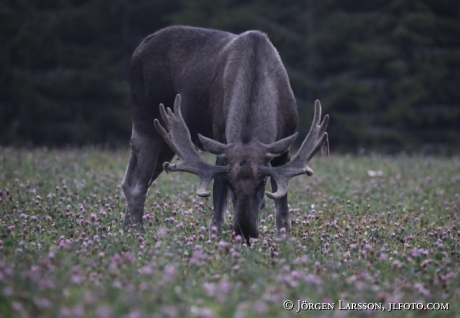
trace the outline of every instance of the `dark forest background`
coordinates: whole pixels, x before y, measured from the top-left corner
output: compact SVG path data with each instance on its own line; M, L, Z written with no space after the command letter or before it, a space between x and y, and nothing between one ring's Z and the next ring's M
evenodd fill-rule
M332 116L329 131L332 150L352 152L367 149L386 152L411 151L449 154L460 150L460 0L376 0L372 1L350 0L306 0L300 1L232 0L3 0L0 4L0 145L45 145L52 146L96 144L116 147L128 145L131 126L129 91L129 62L132 52L144 37L165 26L179 24L216 28L238 33L251 29L258 29L267 33L280 54L290 77L301 115L300 132L305 135L309 129L315 99L320 99L324 110Z

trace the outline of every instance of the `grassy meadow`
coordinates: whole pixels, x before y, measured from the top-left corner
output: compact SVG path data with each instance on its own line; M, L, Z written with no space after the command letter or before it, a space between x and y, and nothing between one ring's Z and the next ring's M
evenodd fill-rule
M444 158L420 156L345 156L315 157L311 163L315 176L299 176L290 182L289 199L293 230L285 236L277 238L273 201L266 197L267 207L260 217L260 237L248 246L231 232L232 215L227 213L225 231L221 238L209 232L213 201L196 196L197 177L183 173L163 174L150 189L144 216L145 231L124 230L122 224L126 205L120 186L129 156L129 150L107 151L93 148L60 150L0 148L0 317L204 317L361 317L460 317L460 157Z

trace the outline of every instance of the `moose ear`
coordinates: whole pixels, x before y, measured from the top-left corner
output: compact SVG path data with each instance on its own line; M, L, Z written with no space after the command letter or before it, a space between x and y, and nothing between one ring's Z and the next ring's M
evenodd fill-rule
M266 152L266 156L270 157L274 157L280 155L289 150L296 138L298 134L297 131L296 133L288 137L279 140L273 143L266 145L265 146Z
M226 149L227 149L227 145L221 143L211 139L203 136L199 133L198 136L205 150L211 153L216 155L220 155L224 154Z

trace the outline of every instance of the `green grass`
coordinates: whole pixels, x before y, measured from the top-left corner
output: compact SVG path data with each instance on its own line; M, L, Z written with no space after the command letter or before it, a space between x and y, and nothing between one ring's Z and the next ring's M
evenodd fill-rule
M212 215L210 199L201 199L195 195L197 177L186 174L161 175L151 188L146 205L145 232L124 231L122 225L126 205L119 185L122 179L129 155L128 151L103 151L93 148L61 151L0 148L0 317L260 317L322 316L439 317L460 317L460 244L460 159L417 156L345 156L317 157L310 163L316 174L312 177L301 176L291 181L289 194L293 230L285 240L276 237L273 201L267 198L267 209L262 213L259 240L248 247L231 235L232 218L228 213L223 236L209 241L208 225ZM339 300L351 303L381 303L388 310L388 303L448 304L449 310L419 310L379 311L338 310ZM312 303L335 303L334 312L308 310L297 314L297 300ZM285 299L294 301L294 310L286 311L282 306Z

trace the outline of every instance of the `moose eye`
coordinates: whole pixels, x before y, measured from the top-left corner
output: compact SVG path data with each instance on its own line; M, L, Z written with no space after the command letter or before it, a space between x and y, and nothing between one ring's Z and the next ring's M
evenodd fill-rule
M234 190L234 188L231 183L228 179L227 176L225 180L226 180L226 185L232 190Z
M263 181L257 184L256 185L253 189L255 191L259 189L260 188L265 187L266 183L266 180L263 180Z

